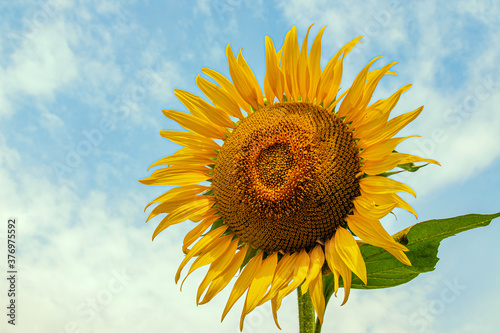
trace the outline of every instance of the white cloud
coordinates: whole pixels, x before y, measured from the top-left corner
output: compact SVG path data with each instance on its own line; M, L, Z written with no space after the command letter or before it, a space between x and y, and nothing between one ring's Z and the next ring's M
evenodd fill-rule
M396 46L398 41L404 40L404 32L400 29L405 19L401 14L402 10L399 2L395 1L391 2L390 1L380 2L372 1L341 3L337 3L334 5L324 0L312 2L304 0L297 0L293 1L281 1L279 5L283 11L285 16L291 23L299 26L301 31L305 31L310 24L315 23L317 29L328 24L328 32L325 36L323 43L326 47L336 49L353 38L361 35L365 36L362 45L358 45L357 49L364 49L367 47L379 44L383 41L384 45L391 45ZM366 57L370 55L363 55Z
M199 14L197 13L203 14L209 16L211 15L210 3L209 0L198 0L196 5L193 10L194 14Z
M96 9L97 13L102 14L107 14L111 13L116 14L121 12L122 6L119 1L97 1L96 4Z
M11 103L8 99L6 95L7 88L4 87L4 83L0 80L0 116L8 117L12 114L13 110ZM1 67L0 69L0 76L4 77L3 76L3 71Z
M32 96L37 98L52 99L55 93L73 81L78 77L79 71L76 57L72 50L72 44L76 42L74 31L66 23L54 17L51 21L47 19L44 24L34 25L29 32L20 31L9 35L16 34L17 43L13 43L12 47L16 47L7 59L0 66L2 94L0 96L1 109L0 114L8 116L17 111L15 105L26 96Z
M75 57L69 45L73 37L67 26L61 22L46 28L38 30L31 39L12 55L12 64L7 68L6 73L9 87L16 92L35 96L46 95L52 95L56 90L74 80L78 76L78 71Z
M40 112L40 118L39 122L41 126L41 127L45 128L48 132L54 134L58 132L63 130L64 124L63 120L57 115L51 112L46 108L42 106L38 108Z
M438 160L444 167L435 169L425 175L428 182L422 183L418 176L413 179L413 184L421 191L430 191L456 181L463 181L492 165L500 157L500 152L495 145L500 139L500 134L497 129L500 125L500 115L494 111L500 100L500 82L492 73L498 69L498 65L492 63L491 59L500 53L494 45L484 51L484 57L468 62L467 80L462 88L451 92L444 88L437 88L438 82L433 81L431 86L427 86L420 80L417 96L413 96L413 100L421 97L426 107L424 112L413 126L414 133L422 134L422 138L413 140L403 145L408 151L421 156L428 156Z
M135 73L128 73L134 70L117 62L117 55L130 38L135 38L139 45L144 43L140 36L145 33L128 16L121 2L108 2L100 4L95 8L82 5L65 3L65 8L59 8L42 23L34 24L27 34L23 30L11 33L18 37L7 62L0 63L0 85L3 89L0 95L1 114L8 116L19 110L19 102L29 96L42 103L50 103L57 94L76 97L80 101L98 109L104 116L117 102L109 99L110 96L123 97L128 86L139 87L142 83L124 82L124 75L134 75L141 79L144 68L138 68ZM165 60L165 46L162 53L156 52L153 60L155 67L165 70L161 74L177 78L174 72L176 66ZM102 15L111 16L114 20L112 25L99 21ZM154 93L164 101L166 97ZM66 10L72 6L72 11ZM41 8L40 12L45 13Z

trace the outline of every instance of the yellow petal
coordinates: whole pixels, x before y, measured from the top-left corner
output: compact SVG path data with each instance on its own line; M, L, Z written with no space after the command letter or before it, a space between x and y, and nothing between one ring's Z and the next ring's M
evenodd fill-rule
M250 260L250 261L245 267L240 275L236 281L234 285L225 308L222 315L221 321L223 321L225 317L232 307L236 301L240 298L250 285L255 276L258 272L261 266L262 262L262 252L260 252Z
M323 251L321 245L317 244L311 251L309 254L310 260L309 269L306 280L304 282L301 286L301 290L302 294L306 293L312 280L315 279L318 274L320 274L322 268L325 260Z
M359 277L366 285L367 283L367 279L366 266L361 254L359 247L357 243L349 231L341 227L336 230L334 240L335 248L343 262L347 265L347 267Z
M355 213L353 215L349 215L346 219L351 230L365 242L374 246L380 247L384 249L405 265L411 266L411 263L403 251L409 251L405 246L395 241L387 232L383 227L378 220L367 219Z
M410 261L406 255L402 250L396 250L392 248L389 248L385 250L387 251L402 263L408 266L412 266L411 262Z
M246 246L236 253L231 262L227 267L214 278L209 287L203 299L199 304L204 304L208 302L218 293L227 286L231 280L235 275L241 266L248 250L250 246Z
M294 264L296 260L297 252L295 252L291 254L286 253L280 260L277 265L275 274L272 282L271 287L268 292L263 299L259 302L258 307L276 296L279 290L289 284L293 277L294 268Z
M278 298L278 295L275 296L275 297L271 299L272 311L274 320L277 327L281 330L281 328L279 324L277 316L278 306L277 302Z
M210 227L214 222L220 218L220 216L218 215L212 215L205 218L191 230L188 232L184 238L183 242L182 251L186 254L189 252L188 247L192 244L200 237L201 237L208 227Z
M404 200L394 193L380 194L372 194L374 193L369 194L361 190L361 195L364 196L368 197L372 200L377 204L384 205L382 204L396 203L396 207L404 209L413 214L418 220L418 216L414 209Z
M298 255L296 260L294 264L294 270L292 282L288 286L284 288L279 291L276 297L276 312L280 308L282 299L289 294L298 288L303 282L307 276L309 268L309 264L310 258L306 251L303 248Z
M195 133L183 131L165 131L160 131L160 135L180 145L194 149L211 150L217 150L221 148L217 143L210 139L204 136Z
M383 248L405 265L411 266L411 263L403 251L408 251L408 249L403 245L395 241L387 232L383 227L378 220L367 219L355 213L355 214L346 218L349 226L353 232L365 242L374 246Z
M238 105L223 89L209 81L199 76L197 78L197 85L203 92L212 102L223 110L229 115L240 119L244 119L240 109Z
M175 121L184 128L197 133L208 138L224 139L227 137L224 135L229 135L229 131L225 128L214 124L208 121L183 112L176 111L172 110L162 110L165 116Z
M268 289L273 279L276 268L277 262L277 251L267 257L262 263L261 266L253 279L249 288L247 294L243 311L240 320L240 330L243 331L243 324L245 316L253 310L258 304Z
M323 324L323 320L325 309L325 300L323 292L323 285L322 274L318 274L313 280L311 280L309 288L309 292L312 302L321 325Z
M196 168L174 167L165 168L156 170L148 177L138 181L144 184L156 186L171 186L190 185L202 182L207 180L212 177L206 174L211 169L205 168Z
M337 240L336 242L337 232L332 238L330 245L330 253L332 257L332 261L335 265L336 269L342 277L343 282L344 286L344 299L341 305L344 305L347 301L349 297L350 292L350 288L352 280L352 275L351 271L347 266L341 257L338 252L338 247L336 246Z
M360 179L359 183L362 190L368 193L379 194L391 193L402 192L406 192L411 194L416 198L416 193L409 186L402 183L393 179L381 176L373 176L371 177L367 177Z
M145 208L144 211L151 205L155 203L164 202L168 201L174 198L179 196L187 198L198 194L211 188L206 186L200 185L188 185L184 186L174 187L165 193L159 196L148 204Z
M187 191L181 193L176 197L162 203L154 208L150 214L146 221L147 222L152 218L162 213L170 213L182 206L186 204L192 203L199 200L203 200L206 202L208 196L202 195L198 195L192 194L192 192ZM214 204L216 200L212 200Z
M406 113L392 119L379 131L373 135L366 138L362 138L362 145L369 145L375 142L382 142L392 137L396 134L403 128L417 117L423 110L423 105L417 109L413 111Z
M148 169L148 170L153 167L160 165L164 165L168 166L177 165L181 166L184 165L196 165L203 166L211 164L214 164L214 161L209 158L218 156L215 152L212 152L210 157L200 154L194 155L176 154L165 157L153 163Z
M226 250L229 246L234 235L230 234L219 238L213 241L209 247L205 248L203 252L198 256L191 266L182 283L181 284L181 290L184 282L191 273L197 269L204 266L212 263L221 257L223 257L226 252Z
M372 97L376 87L379 82L384 75L391 73L389 70L391 67L398 63L398 61L388 64L380 69L372 71L367 75L367 81L364 86L362 98L358 102L355 107L363 116L366 108Z
M375 219L368 219L361 216L355 213L354 215L349 215L346 219L350 229L360 238L365 242L374 246L380 247L386 249L393 249L403 251L407 250L405 246L395 241L383 227L379 220Z
M241 48L238 54L237 58L237 62L241 69L252 86L255 93L257 97L257 101L256 99L258 105L264 106L263 97L263 95L259 84L253 72L250 67L247 63L242 54L242 50Z
M194 257L199 255L217 239L227 230L228 226L222 226L215 229L208 233L196 243L193 247L188 253L181 263L176 273L175 278L175 282L177 283L180 277L182 270L190 259Z
M227 249L222 256L221 256L211 264L209 269L205 277L200 284L197 293L197 298L196 303L199 304L201 296L208 287L215 277L225 270L232 261L235 256L239 240L235 238L231 243Z
M417 135L413 135L405 137L393 138L388 140L383 143L371 146L363 150L359 155L361 157L366 160L379 160L387 156L392 153L397 146L403 141L409 138L414 137L420 137Z
M331 86L323 100L324 105L327 106L335 100L338 92L340 90L340 86L343 73L343 60L345 56L345 54L336 64L333 71L333 78L332 76ZM350 90L350 89L346 91L347 94ZM343 95L338 99L342 99Z
M192 115L198 118L202 119L206 121L211 121L209 115L201 110L201 105L200 100L202 100L200 97L189 92L179 89L174 89L174 93L177 98L183 103Z
M333 252L335 251L334 247L336 246L334 244L333 239L327 239L325 242L325 259L330 270L334 275L334 290L335 296L336 296L339 286L339 265L335 261Z
M333 112L333 111L337 104L339 104L345 96L349 91L349 89L348 89L343 93L342 93L340 97L336 98L332 103L328 105L327 109L331 111L329 112Z
M278 99L281 103L283 97L284 87L284 78L279 66L274 45L271 39L267 35L265 40L266 54L266 75L268 82L269 87L271 88L274 94ZM274 100L274 96L272 100L268 99L271 104Z
M310 79L310 83L308 97L313 98L315 97L321 73L320 58L321 60L321 41L326 25L319 32L315 38L310 51L308 59L309 65Z
M200 212L193 214L190 218L190 220L197 223L198 222L206 218L207 217L214 215L219 212L217 208L212 208L205 212Z
M413 155L409 154L399 153L395 154L394 153L399 160L397 164L414 163L419 162L423 162L435 164L441 166L441 164L437 161L432 159L428 159Z
M195 155L199 156L203 158L207 158L212 159L217 156L217 152L211 150L193 149L195 148L184 147L174 152L171 156L191 156Z
M302 100L306 100L307 95L309 90L310 81L310 77L307 52L309 51L307 46L308 42L308 37L311 27L315 24L311 24L308 29L301 48L298 60L297 67L297 78L296 78L298 85L298 93L301 96Z
M155 230L152 237L153 240L160 232L164 230L170 226L184 221L188 219L195 214L200 214L209 211L215 202L215 198L208 196L204 196L207 198L200 198L200 199L186 204L181 206L174 210L163 219L159 224Z
M217 157L217 153L212 150L195 150L187 148L181 148L172 154L161 159L153 163L152 165L148 167L148 170L153 167L159 165L173 166L175 165L179 166L198 165L202 167L214 163L214 158Z
M357 111L356 107L362 99L368 72L370 68L376 60L381 58L380 56L373 59L359 72L350 88L349 92L344 99L338 110L338 117L345 117L349 120L353 119L355 115L352 112Z
M355 138L361 138L366 137L378 132L382 128L386 125L392 110L397 104L401 95L411 87L411 83L400 88L392 95L388 98L379 100L367 107L364 117L359 117L354 125L355 129ZM370 145L365 145L362 147L366 147Z
M241 97L245 100L247 104L252 106L254 109L258 109L258 98L257 93L254 89L253 81L248 77L246 72L240 65L237 61L229 44L226 49L226 53L228 61L229 69L230 74L235 87Z
M233 128L234 124L229 117L221 108L212 106L200 97L185 91L177 89L174 89L175 94L194 116L205 120L222 127ZM198 76L196 81L199 87L201 81L206 80Z
M276 97L276 96L274 92L270 86L268 77L268 73L265 74L264 83L264 93L267 100L269 104L273 105Z
M391 170L397 166L397 165L415 162L425 162L440 165L439 162L432 159L427 159L412 155L408 154L400 153L392 153L384 159L380 160L370 160L362 162L364 165L360 170L369 175L376 175Z
M384 217L392 211L396 207L396 203L390 203L383 205L374 205L376 203L366 197L360 196L353 200L355 211L361 215L367 218L374 219L379 219Z
M206 68L202 68L202 72L206 74L215 80L226 93L229 96L238 104L240 108L244 110L249 114L250 110L248 103L246 103L233 84L225 77L221 74L213 70Z
M342 75L343 60L347 54L351 51L361 38L361 37L357 37L350 42L345 45L332 57L321 74L316 95L317 99L317 103L324 103L325 107L330 103L332 99L336 96L339 89ZM342 58L339 60L339 56L343 54Z
M285 91L289 99L294 99L292 100L297 101L298 97L297 72L297 65L299 54L299 49L297 37L297 33L296 26L293 26L291 30L286 34L285 41L283 47L283 56L281 66L285 79L286 83L286 87Z

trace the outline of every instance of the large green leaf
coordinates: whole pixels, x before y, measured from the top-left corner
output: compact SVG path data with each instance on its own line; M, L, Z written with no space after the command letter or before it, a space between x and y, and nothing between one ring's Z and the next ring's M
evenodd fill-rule
M360 242L360 249L366 264L368 282L366 286L357 276L353 275L351 288L366 289L374 289L392 287L406 283L413 279L421 273L432 271L439 259L437 255L440 242L444 239L470 229L486 226L494 219L500 216L500 213L488 215L472 214L450 218L437 220L431 220L418 223L399 232L393 236L395 240L405 245L410 250L406 253L413 266L407 266L401 263L386 251L381 248L375 247L365 243ZM327 280L332 279L331 275L327 277Z

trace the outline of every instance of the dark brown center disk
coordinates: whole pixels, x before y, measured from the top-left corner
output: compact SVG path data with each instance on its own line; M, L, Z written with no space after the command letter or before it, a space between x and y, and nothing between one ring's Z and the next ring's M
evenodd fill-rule
M357 174L360 168L359 151L347 126L332 113L319 106L304 102L277 104L258 110L243 120L225 141L216 160L212 184L218 208L223 219L233 233L256 248L269 252L292 252L313 247L317 242L331 238L338 227L344 224L344 219L353 207L352 199L360 195Z

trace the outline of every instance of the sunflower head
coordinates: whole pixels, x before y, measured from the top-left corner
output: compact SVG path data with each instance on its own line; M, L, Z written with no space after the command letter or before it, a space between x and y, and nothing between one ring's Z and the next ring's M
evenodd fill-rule
M309 292L318 317L322 322L325 305L322 281L323 265L334 275L336 294L341 276L345 291L343 304L347 301L353 272L365 283L369 283L364 262L354 235L367 243L383 248L405 264L412 265L404 253L407 249L386 232L379 220L397 207L416 213L397 193L402 191L416 195L411 188L387 177L385 172L405 163L436 161L394 151L396 146L408 137L393 137L420 114L422 107L391 119L389 115L401 96L410 86L406 85L387 98L370 103L373 92L384 75L395 74L389 70L395 62L371 71L375 58L361 70L350 87L339 94L344 59L359 41L359 37L344 45L322 69L320 64L322 28L316 37L309 52L307 45L309 30L300 49L295 26L287 34L282 48L277 52L271 39L266 37L266 72L263 92L241 52L235 57L229 45L226 50L231 80L210 69L202 69L213 81L198 76L197 84L210 102L186 91L176 90L175 94L191 113L163 110L164 114L188 131L162 131L161 135L185 147L151 165L165 165L140 182L151 185L175 186L149 204L158 204L152 211L148 219L160 214L166 214L154 232L153 238L166 228L189 219L196 223L184 240L183 250L186 255L176 275L177 282L182 270L191 259L195 258L187 275L199 267L211 265L198 290L197 304L206 303L222 290L241 269L223 313L222 319L246 291L246 297L241 318L241 329L246 315L256 307L271 300L276 323L279 327L276 314L284 297L299 287L302 293Z
M245 242L268 253L278 252L289 253L312 249L318 241L323 242L331 238L338 227L345 224L345 218L354 206L352 200L360 194L358 177L360 160L352 134L340 119L320 106L304 102L290 102L273 104L258 110L244 119L225 141L218 155L214 170L212 186L220 215L231 230Z

